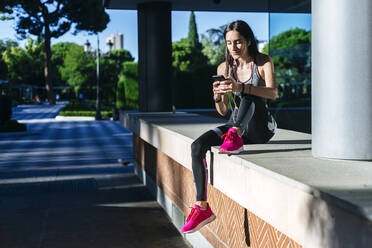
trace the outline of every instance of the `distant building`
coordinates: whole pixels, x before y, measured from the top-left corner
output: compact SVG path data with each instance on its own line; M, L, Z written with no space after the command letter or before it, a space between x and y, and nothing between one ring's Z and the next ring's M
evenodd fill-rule
M117 34L112 34L106 37L106 51L108 52L119 49L123 49L124 47L123 42L124 44L124 41L123 34L119 33Z

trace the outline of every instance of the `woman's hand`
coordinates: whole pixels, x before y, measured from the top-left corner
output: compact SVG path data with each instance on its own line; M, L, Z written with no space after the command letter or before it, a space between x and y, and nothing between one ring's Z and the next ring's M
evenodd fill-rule
M222 91L220 85L221 87L221 82L224 82L222 81L215 81L213 84L213 89L214 99L216 100L221 99L222 95L224 95L226 94Z
M240 92L242 89L242 85L238 83L233 79L231 78L229 78L224 81L219 81L218 88L218 92L221 94L226 94L232 92Z

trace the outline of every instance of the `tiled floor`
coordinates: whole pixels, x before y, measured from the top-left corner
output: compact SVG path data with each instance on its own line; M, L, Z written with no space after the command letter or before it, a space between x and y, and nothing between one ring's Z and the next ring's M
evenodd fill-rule
M132 134L117 122L107 121L57 121L53 119L60 109L55 106L34 106L24 106L20 109L15 109L14 119L27 120L28 131L21 134L1 134L0 139L0 247L13 248L49 248L68 247L113 248L126 247L130 248L143 247L159 248L170 247L189 247L178 231L170 222L167 215L133 173L133 166L124 166L117 163L117 158L132 162Z

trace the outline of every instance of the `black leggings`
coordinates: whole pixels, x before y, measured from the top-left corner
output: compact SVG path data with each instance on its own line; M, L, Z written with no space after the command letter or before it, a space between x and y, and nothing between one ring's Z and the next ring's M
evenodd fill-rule
M222 145L223 141L221 137L222 134L227 132L229 128L234 127L232 126L240 127L243 132L243 140L245 144L265 143L272 137L274 133L269 131L267 127L268 117L268 112L264 102L261 99L249 96L242 97L239 108L232 113L229 122L212 130L207 131L198 138L191 144L192 162L192 168L196 192L196 201L205 201L207 198L207 190L208 176L207 165L205 157L207 151L210 150L211 146L218 146Z

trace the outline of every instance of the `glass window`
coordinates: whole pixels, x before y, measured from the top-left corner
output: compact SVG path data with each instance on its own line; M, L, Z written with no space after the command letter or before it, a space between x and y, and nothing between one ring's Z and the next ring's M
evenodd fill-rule
M311 107L311 14L269 13L269 40L268 51L274 62L279 95L275 105L282 107Z

